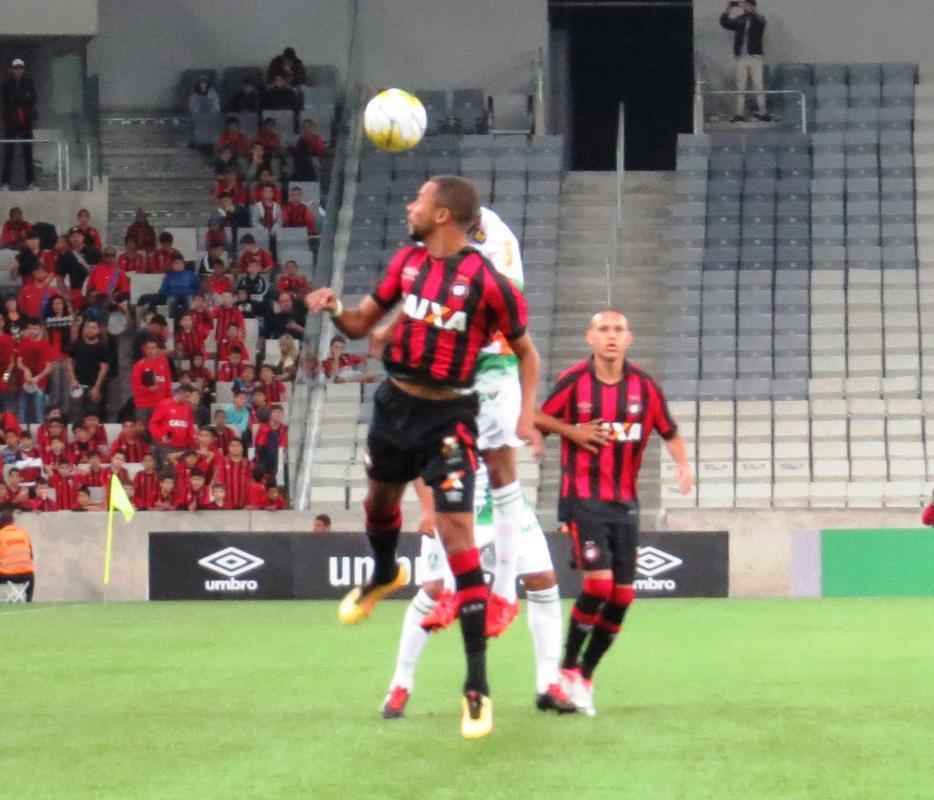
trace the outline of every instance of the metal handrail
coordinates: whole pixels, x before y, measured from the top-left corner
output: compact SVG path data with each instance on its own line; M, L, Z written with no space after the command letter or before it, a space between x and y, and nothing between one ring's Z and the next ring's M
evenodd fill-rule
M57 173L58 191L64 191L63 143L66 148L68 143L64 143L60 140L43 137L34 137L29 139L17 138L9 138L0 139L0 144L10 144L15 143L22 144L26 143L33 144L55 144L58 156Z
M534 130L537 135L542 135L547 133L547 127L545 107L545 82L544 47L539 47L537 51L536 64L536 90L535 94L536 100L536 105L534 121Z
M700 134L704 133L704 103L703 99L705 96L726 95L736 96L741 95L795 95L800 98L801 116L801 129L803 134L807 134L808 130L807 117L807 104L805 91L788 89L784 90L701 90L702 82L698 82L695 88L695 109L694 134Z

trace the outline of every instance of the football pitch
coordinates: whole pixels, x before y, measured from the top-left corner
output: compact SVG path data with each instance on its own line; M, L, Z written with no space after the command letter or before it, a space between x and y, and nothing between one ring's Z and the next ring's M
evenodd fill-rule
M232 602L0 607L3 700L0 769L8 796L47 800L265 798L356 798L458 800L462 798L647 798L665 800L934 798L934 601L897 599L796 601L684 600L636 601L624 632L596 675L597 717L543 715L533 709L533 665L524 612L506 635L490 645L490 675L496 711L493 736L469 743L459 737L459 683L463 673L459 630L444 631L429 642L405 720L384 721L377 715L391 672L404 602L386 602L362 627L339 627L332 602Z

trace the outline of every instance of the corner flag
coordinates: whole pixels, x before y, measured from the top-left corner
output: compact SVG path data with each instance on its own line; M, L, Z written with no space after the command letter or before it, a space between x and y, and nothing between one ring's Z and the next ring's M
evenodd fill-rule
M112 475L109 490L108 517L104 572L104 585L109 584L112 553L113 531L113 520L114 510L120 510L126 522L130 522L135 514L135 509L127 495L120 480L116 475Z

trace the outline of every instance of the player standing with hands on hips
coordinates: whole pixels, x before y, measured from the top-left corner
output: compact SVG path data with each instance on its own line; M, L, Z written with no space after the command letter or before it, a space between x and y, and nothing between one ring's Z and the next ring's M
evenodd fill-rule
M598 664L620 630L626 613L635 598L634 581L637 554L639 514L637 482L641 458L653 430L658 431L677 465L679 486L684 495L693 489L693 478L683 440L679 437L662 392L653 379L625 357L634 339L624 315L616 310L604 310L593 316L585 337L594 355L565 369L535 419L542 432L561 435L561 481L558 517L569 526L575 562L583 574L583 588L572 610L562 666L562 680L565 691L580 711L594 716L592 676Z
M401 500L407 483L421 476L434 495L437 524L455 581L467 665L461 731L465 738L481 738L492 731L492 707L486 673L486 606L488 593L473 536L474 477L477 466L477 395L463 392L472 386L480 351L500 330L518 359L523 398L516 435L531 441L539 367L539 356L526 330L528 305L520 292L468 243L467 232L479 215L479 201L472 183L456 176L435 176L426 182L406 211L411 237L425 246L401 248L393 257L375 291L354 309L346 309L331 289L323 288L306 295L306 304L310 312L328 311L339 331L354 339L365 337L400 300L404 312L383 355L389 377L377 390L368 440L367 467L370 485L365 503L366 529L376 563L370 583L352 590L339 605L339 619L347 625L367 619L377 602L408 583L409 576L394 558L401 527Z

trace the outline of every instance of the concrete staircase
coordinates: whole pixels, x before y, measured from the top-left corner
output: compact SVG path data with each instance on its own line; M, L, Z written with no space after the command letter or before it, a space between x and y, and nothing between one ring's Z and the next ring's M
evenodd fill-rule
M214 177L210 162L205 155L188 147L188 121L184 117L169 113L153 113L105 114L101 122L102 157L103 170L110 178L109 215L111 239L118 242L126 228L132 221L137 207L144 207L149 213L151 222L157 229L206 225L214 207L210 194Z
M624 311L637 338L629 357L659 378L656 368L665 321L657 300L662 296L666 246L660 234L668 221L674 178L672 173L628 173L625 178L623 200L623 226L616 231L616 172L571 172L566 175L562 188L559 266L555 326L553 330L549 382L571 363L590 354L583 336L592 314L610 302ZM653 528L660 498L659 473L659 443L655 436L645 455L640 481L643 529ZM550 437L539 492L539 511L545 524L551 523L557 502L559 465L557 442ZM612 242L616 235L620 269L611 273L612 297L608 297L607 262L614 258Z

